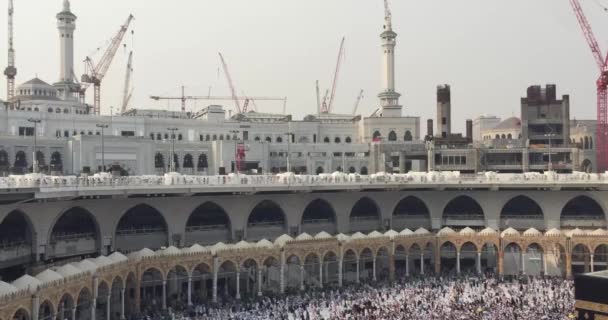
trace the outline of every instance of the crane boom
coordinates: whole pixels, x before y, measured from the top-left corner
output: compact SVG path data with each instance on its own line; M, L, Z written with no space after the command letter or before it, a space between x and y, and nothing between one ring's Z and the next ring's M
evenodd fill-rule
M320 81L316 80L316 92L317 110L317 114L320 114L321 110L320 92L319 86L319 82Z
M13 0L9 0L8 5L8 66L4 69L4 74L7 78L7 101L10 105L10 109L13 109L13 106L15 94L15 77L17 73L17 70L15 66L14 34L13 26L14 6Z
M130 24L134 18L134 16L130 14L125 23L121 26L119 32L113 37L109 46L106 50L97 64L95 65L91 57L86 57L85 61L86 71L82 78L82 82L92 84L94 85L94 111L98 116L100 113L100 89L101 83L106 74L127 31ZM82 95L89 85L86 85L81 92Z
M593 31L586 17L578 0L570 0L570 3L574 11L580 26L582 30L586 40L592 52L594 58L597 65L600 70L604 70L606 65L606 61L602 53Z
M130 51L129 55L126 69L125 82L123 90L123 98L121 110L124 114L128 106L130 98L132 94L131 89L131 78L133 69L132 64L133 55L133 51Z
M343 56L344 54L344 47L345 37L343 37L341 41L337 62L332 85L331 94L329 98L329 101L325 110L323 111L326 113L330 113L332 110L334 100L336 91L338 78Z
M236 91L226 62L222 54L218 53L222 63L223 69L229 85L231 92L233 102L234 101L237 112L240 113L246 112L246 107L245 110L241 110L241 108L239 100L237 97Z
M364 90L362 89L359 94L354 105L353 112L353 113L351 114L356 115L359 105L364 95Z
M287 99L284 97L280 97L260 96L256 97L252 96L236 96L238 97L230 96L150 96L150 99L158 101L161 100L212 100L230 100L234 101L235 98L240 101L244 101L248 99L252 100L263 101L284 101Z

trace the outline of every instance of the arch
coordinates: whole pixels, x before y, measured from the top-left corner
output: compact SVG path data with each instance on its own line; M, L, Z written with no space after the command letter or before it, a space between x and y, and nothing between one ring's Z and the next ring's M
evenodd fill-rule
M357 277L357 264L358 256L355 250L351 249L347 249L343 254L343 262L342 266L343 270L343 281L346 283L352 283L360 281Z
M457 256L457 249L455 245L449 241L445 241L440 247L440 272L443 274L455 274L457 270L456 271L457 260L456 262Z
M185 245L189 246L196 243L201 244L213 244L219 242L229 242L232 238L231 221L228 215L222 207L213 202L205 202L205 203L196 208L190 215L186 223L185 238Z
M168 226L162 214L157 209L145 204L139 204L126 211L121 217L115 229L115 246L118 251L127 252L143 248L158 249L168 244Z
M330 143L330 138L329 137L325 137L324 139L324 143Z
M31 246L34 242L34 228L28 216L19 210L14 210L7 215L0 223L0 244L2 244L2 251L10 252L14 252L15 255L11 254L15 259L19 259L27 258L28 260L33 251Z
M373 140L376 140L382 136L380 132L376 130L376 132L375 130L372 136Z
M193 158L191 154L188 153L184 156L183 161L183 168L188 169L193 169L194 167Z
M374 251L369 248L363 248L359 255L359 279L366 281L371 281L374 277L373 271L374 259Z
M30 320L30 316L29 312L25 309L23 308L21 308L17 310L10 319L11 320Z
M271 143L272 141L271 136L270 138L269 136L265 138L265 141Z
M589 141L587 136L585 136L583 141L584 141L583 145L583 149L589 149Z
M155 155L155 168L157 169L161 169L165 168L164 157L160 152L157 152Z
M286 265L285 270L286 274L285 278L286 287L291 288L300 288L300 280L302 275L301 273L303 260L302 262L301 259L298 255L290 255L286 260Z
M110 314L112 319L120 318L121 308L121 299L122 291L124 288L124 281L120 276L116 276L112 281L110 291Z
M388 137L388 141L397 141L397 135L395 131L390 131Z
M352 143L352 140L350 136L347 136L345 139L345 143L349 144Z
M38 319L43 320L49 320L53 319L55 312L53 304L48 300L44 300L39 306L38 317Z
M406 142L413 141L413 137L411 132L410 130L406 130L404 136L404 141Z
M276 138L276 142L278 143L282 143L283 141L282 136L281 138L280 136Z
M240 290L241 288L241 296L244 296L252 298L256 297L259 286L258 283L259 279L258 274L259 269L260 269L256 260L252 258L249 258L242 262L239 268L241 283ZM244 280L245 284L241 285Z
M482 273L487 273L489 272L494 274L498 274L498 250L497 246L493 243L488 242L483 245L480 250L480 259L481 269Z
M311 287L314 286L318 286L321 284L320 280L320 274L319 272L320 268L319 266L322 262L321 258L315 253L309 253L304 260L304 267L305 279L304 283Z
M477 201L468 196L462 195L451 200L445 207L443 211L443 225L448 226L462 227L469 226L485 226L484 214L483 210Z
M205 137L205 141L211 141L211 136L208 134L206 134Z
M91 292L88 288L84 287L79 292L76 304L76 319L90 319L91 309L93 306L93 300Z
M173 158L174 170L179 170L180 166L179 157L177 153L173 153Z
M574 228L578 227L593 228L597 228L606 227L606 219L604 210L600 204L589 196L582 195L570 199L562 209L560 216L560 224L562 228Z
M368 168L366 166L362 166L364 167L361 167L360 171L361 175L368 175Z
M329 251L324 254L322 258L322 262L323 266L321 270L322 276L322 284L335 284L339 283L338 274L339 276L339 264L338 257L336 253L332 251Z
M608 244L603 243L597 246L594 250L594 260L593 265L594 269L593 270L594 272L606 270L608 269Z
M339 137L337 137L334 139L334 143L339 144L341 143L341 138Z
M46 254L56 258L99 253L101 246L101 234L99 224L94 215L87 210L80 207L73 207L63 212L57 219L53 225L49 234L49 242L51 246L47 248ZM75 242L77 251L73 250Z
M208 167L208 159L206 154L202 153L203 154L200 154L198 158L197 167L198 171L203 171L207 169Z
M298 140L298 143L309 143L309 138L305 136L301 136Z
M62 159L61 153L57 151L56 151L51 154L50 165L50 167L52 171L62 171L63 168ZM0 165L1 167L1 163Z
M581 170L582 172L591 173L593 172L593 166L591 160L585 158L581 164Z
M218 270L218 276L217 289L219 295L232 297L233 299L236 295L236 275L238 271L237 264L229 260L225 260L220 266Z
M4 169L5 170L9 167L10 167L9 159L7 151L2 149L1 151L0 149L0 168Z
M215 133L212 137L212 139L213 141L217 141L217 136Z
M512 135L510 132L507 136L507 138L508 140L512 140Z
M536 276L543 275L545 272L544 249L540 244L536 243L531 243L526 247L526 251L523 259L525 263L525 272L527 275Z
M141 300L140 305L143 313L147 313L159 311L162 307L163 289L163 282L165 279L162 272L156 268L147 268L141 275L140 284Z
M176 265L168 271L166 278L166 289L167 305L174 309L179 309L188 304L187 294L188 288L187 290L189 274L185 267L178 265Z
M589 137L589 149L593 149L594 147L593 141L593 137Z
M350 217L350 228L351 232L355 232L359 231L364 232L368 232L373 230L377 230L380 226L381 214L380 210L378 206L374 201L367 197L363 197L357 201L351 210L349 217Z
M38 167L42 167L46 166L46 162L44 153L42 151L38 150L36 152L36 159L38 163Z
M28 167L27 159L26 155L24 151L18 151L15 156L14 167L20 169L24 169Z
M318 168L317 166L316 173L317 175L322 174L324 171L323 167L319 166Z
M356 173L356 168L352 166L348 169L348 171L351 175L352 174Z
M506 140L506 135L504 134L502 134L501 137L502 140Z
M586 245L582 244L578 244L573 247L571 255L571 265L572 275L576 274L587 273L591 271L590 256L590 249Z
M393 211L393 228L400 230L407 228L414 230L422 227L427 229L431 228L431 223L430 212L427 206L420 198L413 196L408 196L399 201L399 202Z
M269 200L263 200L254 207L248 216L247 229L247 239L252 240L260 240L264 238L275 238L285 233L286 231L286 217L281 207L273 201Z
M194 267L191 273L192 277L192 286L193 290L192 299L194 303L200 303L209 300L212 295L213 277L213 270L208 264L204 263L200 263Z
M316 234L322 231L325 231L331 234L335 234L337 230L336 221L336 214L334 209L328 201L321 199L316 199L309 203L306 207L302 215L301 222L301 227L302 231L311 234Z
M74 298L69 293L65 293L61 298L58 303L57 308L57 318L60 319L71 319L72 313L72 309L75 307L74 302Z
M526 196L522 195L518 195L507 202L503 207L500 214L501 224L501 229L505 229L510 227L523 230L532 227L540 229L544 229L544 214L537 202Z
M107 297L111 295L110 287L107 282L102 280L100 281L98 286L96 296L97 294L97 298L94 303L95 313L95 319L107 319L108 301Z
M162 136L161 133L157 133L156 136L156 140L162 140Z
M505 246L503 256L503 271L504 275L510 275L514 276L520 274L522 270L522 255L523 251L519 244L514 242L511 242Z

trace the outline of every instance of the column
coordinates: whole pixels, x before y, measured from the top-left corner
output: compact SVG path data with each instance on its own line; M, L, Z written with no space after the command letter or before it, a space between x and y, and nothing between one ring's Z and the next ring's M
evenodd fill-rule
M167 305L166 286L167 281L163 279L162 289L162 308L163 310L166 309Z
M188 278L187 301L187 303L190 307L192 304L192 298L191 300L192 292L192 278L190 275Z
M95 320L96 316L97 298L98 297L93 297L90 310L91 314L91 320Z
M96 316L96 311L98 294L98 290L99 280L96 275L93 278L93 294L91 306L91 320L95 320Z
M280 292L283 293L285 292L285 281L284 277L285 261L285 253L283 250L281 253L281 257L280 276Z
M590 272L594 272L594 254L590 254Z
M457 274L460 274L461 270L460 269L460 250L457 250L456 255L456 264Z
M300 290L303 291L304 289L304 265L300 265Z
M372 278L375 283L376 279L376 258L373 258L372 265L373 276Z
M356 282L359 283L360 283L360 260L357 256L356 269Z
M389 255L389 279L392 283L395 279L395 259L394 252L390 254Z
M424 253L421 253L420 256L420 274L423 275L424 275Z
M36 295L35 294L32 298L32 320L38 320L39 318L40 298Z
M522 275L525 275L526 274L525 267L525 254L522 250L521 255L521 257Z
M409 254L406 254L405 259L406 259L405 266L405 273L406 277L409 277Z
M240 273L238 270L236 273L236 295L235 297L238 301L241 297L240 292Z
M322 288L323 288L323 262L324 261L320 260L319 269L319 287Z
M261 297L262 295L262 269L260 268L258 268L258 296Z
M217 286L218 274L218 270L217 270L219 266L218 265L217 257L215 257L214 260L214 264L213 277L212 300L215 304L217 301Z
M338 275L339 287L342 287L343 285L343 258L341 255L339 258L339 266Z
M481 252L477 252L477 272L478 274L482 274L481 265Z
M120 319L125 319L125 288L122 288L121 291L121 304Z
M504 273L504 250L501 248L499 248L498 257L498 273L500 277L502 277Z
M108 294L107 298L106 313L106 320L110 320L111 308L111 304L110 306L111 300L111 294Z
M546 260L547 254L543 252L542 256L543 268L543 273L546 277L547 273L547 258Z
M77 308L75 307L73 308L72 309L72 318L70 319L75 320L76 320L76 314Z

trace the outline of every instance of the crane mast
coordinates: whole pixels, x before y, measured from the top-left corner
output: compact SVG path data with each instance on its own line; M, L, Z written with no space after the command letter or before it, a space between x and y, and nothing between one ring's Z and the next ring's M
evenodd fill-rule
M133 70L132 63L133 55L133 51L130 51L129 55L126 69L125 82L123 92L123 98L121 110L123 114L125 112L128 106L130 99L132 95L131 83L131 79Z
M344 54L344 47L345 37L343 37L341 41L337 62L332 85L331 94L329 97L329 101L326 106L322 106L324 107L323 113L327 113L331 112L335 96L337 85L338 78L343 56Z
M85 62L85 73L82 77L82 82L86 84L81 91L81 95L85 95L83 94L91 83L94 87L94 112L96 115L100 115L101 100L100 91L101 83L107 72L126 33L131 22L134 18L134 16L130 14L126 21L121 27L117 34L113 37L109 47L105 51L98 63L95 66L91 57L86 57Z
M247 105L244 106L243 111L241 108L239 100L236 93L235 87L232 80L228 67L228 66L222 54L218 53L221 60L222 66L229 85L231 92L232 98L235 104L236 110L239 114L242 113L246 112Z
M351 114L356 115L359 105L364 95L364 90L362 89L359 94L354 105L353 112L353 113Z
M8 5L8 66L4 69L4 74L7 78L7 102L10 106L10 110L14 108L15 91L15 79L17 72L15 65L14 35L13 28L14 5L13 0L9 0Z
M605 135L608 134L608 72L607 68L608 60L608 56L604 57L591 27L586 17L578 0L570 0L571 5L577 18L579 24L599 70L600 74L596 82L597 90L597 123L596 134L597 160L596 158L598 172L602 172L608 169L608 137Z

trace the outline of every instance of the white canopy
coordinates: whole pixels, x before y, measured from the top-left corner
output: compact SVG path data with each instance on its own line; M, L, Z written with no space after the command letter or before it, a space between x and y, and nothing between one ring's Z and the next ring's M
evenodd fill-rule
M324 231L322 231L318 233L313 237L316 239L329 239L333 237L328 233Z
M11 285L19 289L27 289L32 293L36 291L37 289L42 283L41 281L31 276L27 275L24 275L11 283Z
M0 296L2 296L18 291L19 289L12 285L8 283L1 281L0 282Z
M55 269L55 273L56 272L64 277L68 277L82 273L83 271L77 268L71 264L67 264Z
M63 276L62 276L56 272L50 269L48 269L44 271L35 276L36 279L40 280L40 282L45 283L51 282L64 279L63 278Z

